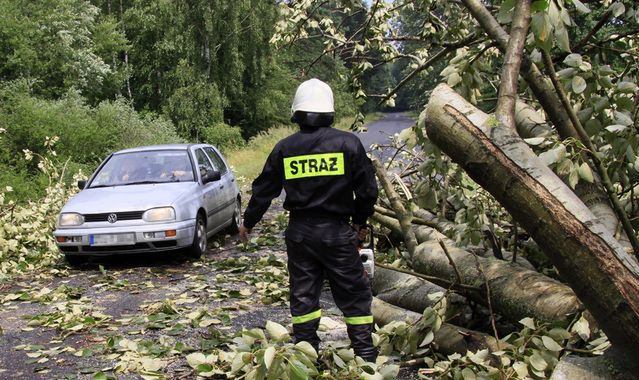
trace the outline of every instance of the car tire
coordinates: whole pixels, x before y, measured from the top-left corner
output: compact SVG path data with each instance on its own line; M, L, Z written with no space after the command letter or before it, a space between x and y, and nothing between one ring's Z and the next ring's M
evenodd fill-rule
M241 224L241 201L238 197L235 202L235 206L232 217L231 223L227 230L231 234L235 234L239 232L239 228Z
M67 263L71 266L77 266L82 264L86 262L87 258L83 256L73 255L65 255L65 259Z
M206 230L206 224L204 219L201 214L197 215L195 229L192 245L188 250L188 255L194 258L199 258L203 255L206 250L208 242Z

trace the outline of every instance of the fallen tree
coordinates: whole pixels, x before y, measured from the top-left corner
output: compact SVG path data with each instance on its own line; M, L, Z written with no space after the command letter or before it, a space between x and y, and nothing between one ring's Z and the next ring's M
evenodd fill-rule
M540 273L527 269L517 264L491 258L480 257L457 247L446 237L434 229L419 225L414 230L419 243L411 260L413 271L439 277L452 281L461 280L462 284L480 288L486 293L486 283L491 290L490 300L495 311L514 322L528 316L539 320L550 321L562 321L583 310L583 306L569 287ZM387 228L398 230L399 226L397 220L374 213L372 218ZM441 239L456 267L453 267L439 242ZM486 303L484 296L475 295L471 297L477 302Z
M433 92L426 109L426 130L429 138L457 163L479 184L492 194L532 236L540 247L546 252L564 279L568 282L611 340L615 348L622 350L627 358L639 358L639 265L614 238L570 189L547 167L537 157L522 139L511 130L500 125L495 119L475 108L446 85L439 85Z

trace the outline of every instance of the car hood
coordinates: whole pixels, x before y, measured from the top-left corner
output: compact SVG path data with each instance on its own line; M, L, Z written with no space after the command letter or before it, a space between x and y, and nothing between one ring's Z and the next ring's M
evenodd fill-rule
M61 212L75 212L83 214L134 211L143 211L153 207L170 206L180 199L190 193L194 195L198 184L195 182L189 182L179 183L150 184L121 186L98 188L88 188L83 190L69 200L63 208Z

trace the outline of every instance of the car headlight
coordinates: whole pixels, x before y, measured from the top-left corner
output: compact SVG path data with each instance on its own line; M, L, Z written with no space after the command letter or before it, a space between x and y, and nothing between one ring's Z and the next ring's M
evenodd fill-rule
M76 213L61 213L58 218L58 226L62 227L69 226L78 226L83 224L84 223L84 219L83 215Z
M161 207L159 208L155 208L147 210L143 215L143 220L149 222L166 221L170 221L175 220L175 210L171 207Z

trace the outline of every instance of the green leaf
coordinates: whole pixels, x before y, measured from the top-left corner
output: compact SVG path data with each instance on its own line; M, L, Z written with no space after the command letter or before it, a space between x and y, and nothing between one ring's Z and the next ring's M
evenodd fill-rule
M542 338L543 343L546 348L551 351L558 352L564 349L563 348L563 347L556 342L553 338L544 335Z
M519 377L523 379L528 377L528 367L526 363L519 361L518 361L513 364L513 368L518 375Z
M346 368L347 366L345 362L336 354L334 352L333 356L333 360L336 365L340 368Z
M584 162L579 166L578 171L579 177L590 183L594 182L593 174L589 165L585 162Z
M573 164L571 160L567 158L563 160L557 165L557 167L556 171L559 176L565 176L570 174L573 169Z
M562 50L566 52L571 52L568 32L563 23L559 23L555 29L554 32L558 47Z
M572 84L572 89L575 94L580 94L586 89L587 85L586 81L581 77L581 76L577 75L572 78L571 86Z
M530 355L529 362L530 364L535 370L540 371L544 371L548 366L547 362L540 355L536 353L534 353L531 357Z
M201 373L211 372L213 370L213 366L211 364L203 363L196 366L195 369L198 374Z
M577 182L578 184L579 179L579 175L578 170L574 170L574 168L570 173L568 179L569 186L574 189L575 189Z
M267 369L270 369L270 367L272 363L275 356L276 350L275 352L275 347L271 346L270 346L265 350L264 354L264 358L263 356L264 363Z
M106 374L102 372L96 372L92 378L94 380L108 380L108 378Z
M639 87L635 83L631 82L623 81L617 84L617 90L622 93L635 93Z
M577 11L581 13L589 13L590 11L590 9L579 0L572 0L573 4L574 4Z
M292 362L289 362L288 369L289 375L292 380L305 380L310 379L309 375L301 368L297 365Z
M589 339L590 339L590 334L591 334L590 330L589 323L584 317L583 314L576 323L572 326L571 331L575 332L585 341Z
M538 12L546 10L549 6L549 0L537 0L532 2L531 7L531 13Z
M533 330L535 330L536 329L533 318L527 317L520 320L519 323Z
M311 344L305 341L301 341L295 344L295 348L297 349L305 355L313 360L315 360L318 358L318 354Z
M545 138L543 137L537 137L533 138L528 138L523 140L529 145L534 146L539 145L545 141Z
M614 125L610 125L604 128L608 131L614 133L620 132L625 130L627 127L623 125L616 124Z
M419 347L423 347L431 343L434 339L434 334L432 330L428 332L421 343L420 343Z
M547 151L540 153L539 157L546 166L549 166L559 161L565 157L566 151L564 145L561 144L556 147Z
M571 54L570 54L565 58L563 62L567 65L576 68L580 66L583 61L581 54L573 53Z
M611 10L614 17L618 17L624 14L625 12L625 7L623 3L619 2L615 2L615 3L611 5L610 10Z
M625 112L623 112L615 111L614 114L616 123L625 126L629 126L633 125L633 121L632 116Z
M461 373L463 380L475 380L476 378L475 372L471 369L467 367L463 369Z
M557 76L561 79L566 79L570 78L577 73L577 70L574 68L570 67L561 70L557 72Z
M283 326L275 322L267 321L265 328L269 336L277 342L281 342L291 339L287 329Z

